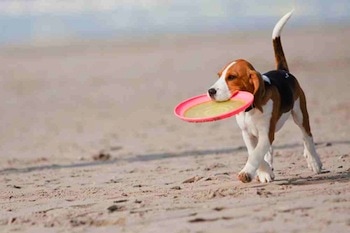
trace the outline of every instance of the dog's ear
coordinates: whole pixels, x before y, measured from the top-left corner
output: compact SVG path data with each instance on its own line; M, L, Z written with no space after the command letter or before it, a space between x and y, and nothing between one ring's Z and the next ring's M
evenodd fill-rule
M262 112L263 112L262 105L263 98L265 94L265 88L263 82L263 80L260 73L254 70L250 70L249 73L249 80L252 85L253 85L254 103L255 107L261 111Z

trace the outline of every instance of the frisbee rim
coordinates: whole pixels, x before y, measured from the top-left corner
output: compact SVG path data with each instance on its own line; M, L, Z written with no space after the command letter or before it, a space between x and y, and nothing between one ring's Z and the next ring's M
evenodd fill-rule
M237 93L230 98L230 100L240 100L246 102L243 105L231 111L226 112L218 115L207 117L198 118L193 118L185 117L184 114L188 109L194 106L205 103L206 102L213 101L206 95L208 94L203 94L196 96L190 98L183 101L177 105L174 109L174 114L181 119L188 122L200 123L201 122L207 122L219 120L228 118L237 114L245 110L246 109L253 103L254 97L250 92L242 91L238 91ZM201 102L196 103L195 100L199 100Z

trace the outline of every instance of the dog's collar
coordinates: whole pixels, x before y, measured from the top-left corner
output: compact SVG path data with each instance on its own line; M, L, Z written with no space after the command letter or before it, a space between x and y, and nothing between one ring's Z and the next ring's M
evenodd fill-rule
M245 108L245 112L249 112L251 110L255 108L254 104L251 104L246 110Z

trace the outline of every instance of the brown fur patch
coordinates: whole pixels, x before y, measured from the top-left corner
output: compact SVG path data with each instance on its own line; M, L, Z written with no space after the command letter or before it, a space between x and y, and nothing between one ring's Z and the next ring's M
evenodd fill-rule
M297 95L300 99L300 106L303 117L303 124L302 122L303 127L308 135L308 136L312 137L311 129L309 121L309 117L307 109L306 98L304 93L299 84L298 83L296 90Z
M272 113L270 121L269 132L269 138L270 144L272 144L274 140L275 131L278 120L282 114L279 110L280 102L281 102L279 96L277 89L278 88L271 88L270 93L271 91L271 98L273 102L273 106Z
M265 93L264 87L263 80L260 73L258 73L250 63L242 59L234 61L237 62L227 70L225 79L229 89L231 93L238 91L246 91L252 93L254 96L254 103L255 107L262 111L262 104L261 100L262 100ZM223 71L230 63L224 67L217 75L221 76ZM232 81L228 78L233 75L234 79Z
M280 37L275 37L277 38L273 39L273 45L275 57L276 64L277 66L277 70L282 70L289 71L287 63L282 46L281 40Z
M265 88L263 80L261 76L261 74L254 70L253 69L250 73L250 82L253 84L254 88L253 95L254 93L254 106L262 112L263 112L263 108L262 107L263 103L262 102L265 95Z

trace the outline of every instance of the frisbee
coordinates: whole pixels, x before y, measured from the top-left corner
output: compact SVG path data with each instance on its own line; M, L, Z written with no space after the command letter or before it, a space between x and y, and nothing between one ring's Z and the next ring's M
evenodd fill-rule
M251 105L253 101L254 97L250 92L240 91L228 100L223 102L218 102L214 101L209 97L205 94L190 98L182 102L175 107L174 112L176 116L185 121L190 122L203 122L214 121L224 119L235 115L243 111Z

